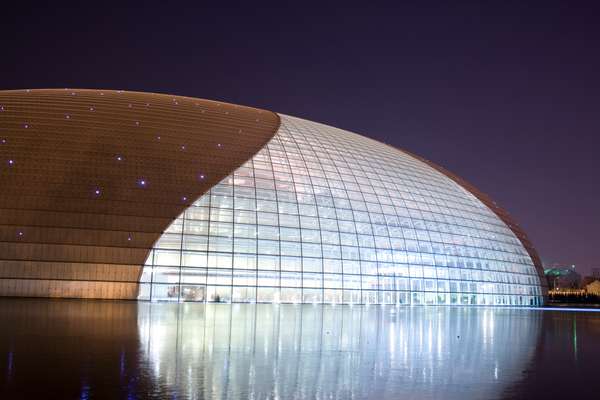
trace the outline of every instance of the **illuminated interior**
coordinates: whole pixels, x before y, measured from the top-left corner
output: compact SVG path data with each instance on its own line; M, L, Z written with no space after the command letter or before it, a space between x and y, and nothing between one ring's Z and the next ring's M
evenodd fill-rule
M445 175L407 153L353 133L281 114L281 127L271 141L250 160L200 198L172 223L153 247L143 269L138 299L165 301L367 304L459 305L541 305L543 301L540 279L529 254L510 228L490 209L467 190Z

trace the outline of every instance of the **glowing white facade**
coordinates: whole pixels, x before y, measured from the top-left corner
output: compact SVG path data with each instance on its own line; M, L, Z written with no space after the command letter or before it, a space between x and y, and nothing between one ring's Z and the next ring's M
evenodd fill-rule
M510 228L491 210L467 190L445 175L409 154L356 134L305 120L281 115L281 126L275 136L260 152L198 200L171 224L154 246L144 266L140 287L139 299L176 301L388 304L537 305L542 303L542 289L539 277L530 255Z

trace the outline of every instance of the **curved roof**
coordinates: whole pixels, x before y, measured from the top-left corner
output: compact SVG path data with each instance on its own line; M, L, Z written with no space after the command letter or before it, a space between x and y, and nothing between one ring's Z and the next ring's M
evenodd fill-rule
M271 151L275 158L289 159L294 163L320 162L317 153L344 163L356 190L364 185L369 194L384 182L399 181L417 190L406 199L416 205L416 215L421 206L409 197L421 197L419 191L429 186L434 204L446 204L445 196L450 194L450 218L462 218L462 213L473 211L475 216L455 225L458 230L480 223L491 223L489 243L482 250L508 246L507 259L522 260L530 257L545 291L545 282L539 258L525 234L506 212L485 195L455 175L429 161L405 151L388 151L384 145L358 135L323 125L258 109L180 96L110 90L47 89L37 90L0 91L0 281L0 295L120 298L135 298L144 262L164 231L197 200L248 161ZM282 145L304 141L293 153L281 152ZM309 173L303 178L311 185L322 180L321 176L310 177ZM385 202L406 201L388 192ZM495 229L503 239L493 239ZM287 121L287 127L281 127L281 117ZM463 190L471 194L474 198L464 197ZM362 165L353 171L354 161ZM405 173L393 172L406 167ZM378 184L366 182L372 177ZM428 199L422 205L428 210ZM269 144L274 150L265 150Z
M178 218L155 245L145 267L140 294L141 299L189 301L282 302L422 304L495 304L528 305L539 304L544 293L541 281L529 252L506 221L482 199L483 195L416 156L360 135L325 125L281 114L281 125L273 139L250 160L214 187Z
M499 217L514 234L521 243L529 255L536 269L536 271L540 279L540 283L543 288L544 292L547 292L547 283L544 277L544 268L540 257L524 230L519 225L511 216L507 211L502 208L486 194L482 192L473 185L462 178L433 162L403 149L401 150L406 153L425 163L454 181L472 194Z
M197 198L253 155L269 141L279 127L279 117L273 112L219 102L170 95L109 90L50 89L36 90L0 91L0 278L0 294L52 295L56 292L66 297L135 297L140 269L152 245L172 220ZM69 279L78 279L78 284L69 283Z

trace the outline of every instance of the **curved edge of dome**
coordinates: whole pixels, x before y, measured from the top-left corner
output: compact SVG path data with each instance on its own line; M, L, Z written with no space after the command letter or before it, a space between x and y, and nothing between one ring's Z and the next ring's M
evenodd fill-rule
M502 208L493 200L489 196L478 189L472 184L443 167L429 160L404 149L398 149L401 151L426 164L447 177L469 192L494 213L513 233L527 252L538 274L544 298L546 298L548 289L543 267L540 257L527 235L506 210Z
M172 217L168 224L165 224L163 231L160 235L158 235L151 246L147 248L143 260L140 264L137 280L138 285L136 297L134 298L138 298L140 294L140 289L139 284L141 281L144 266L153 249L160 239L165 230L178 218L184 214L186 210L190 208L192 204L198 200L223 179L234 173L234 171L248 161L265 146L270 142L277 133L281 125L281 118L279 114L271 111L263 110L269 113L273 114L276 118L275 126L267 140L255 148L257 149L245 159L240 162L231 165L229 170L223 172L217 179L213 179L211 184L204 187L202 192L189 199L189 205L183 208L176 214Z
M288 118L292 121L301 122L352 135L374 142L381 146L387 146L395 152L403 154L406 159L411 159L415 160L417 164L423 163L426 168L430 168L434 174L438 174L459 192L471 197L471 201L479 203L478 207L485 208L489 210L490 215L498 219L497 223L499 226L503 225L507 235L514 234L514 246L523 246L520 250L525 260L528 256L532 267L537 271L531 273L532 279L538 274L539 282L538 286L542 296L542 303L546 300L547 294L547 288L542 274L540 274L541 268L541 264L539 256L524 232L520 228L505 211L486 195L464 180L448 171L442 167L410 152L374 140L352 132L311 121L303 120L299 118L282 114L278 114L280 118L280 126L274 137L268 142L266 146L277 137L280 131L289 129L284 123ZM207 293L202 293L201 301L208 301ZM220 282L217 286L227 285ZM185 235L181 226L181 235ZM534 305L541 305L537 301ZM166 282L159 281L158 283L162 284ZM148 266L153 267L153 262ZM195 296L193 301L198 301ZM190 286L194 283L190 281ZM254 301L258 302L260 300L256 299ZM260 285L256 284L257 289ZM150 282L151 287L154 284ZM157 266L161 266L160 262Z
M249 159L275 136L281 122L279 115L271 111L216 101L174 95L106 89L25 89L0 91L0 160L10 165L0 170L0 296L136 299L143 265L154 244L173 220L195 200Z

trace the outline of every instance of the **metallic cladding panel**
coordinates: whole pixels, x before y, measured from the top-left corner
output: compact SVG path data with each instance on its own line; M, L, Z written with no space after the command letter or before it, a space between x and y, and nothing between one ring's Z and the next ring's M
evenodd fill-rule
M151 247L170 223L200 196L256 153L272 138L279 126L279 117L275 113L248 107L178 96L110 90L47 89L0 91L0 295L17 296L110 298L136 298L141 268Z

